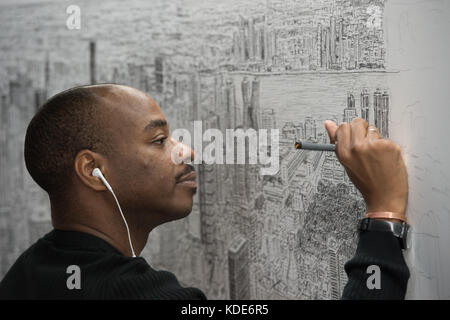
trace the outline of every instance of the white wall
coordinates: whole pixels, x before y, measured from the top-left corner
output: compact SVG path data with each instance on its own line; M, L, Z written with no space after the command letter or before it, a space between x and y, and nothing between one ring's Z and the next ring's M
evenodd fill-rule
M450 0L429 0L425 1L411 0L387 0L385 10L385 21L387 48L387 63L389 68L401 70L398 74L390 78L389 86L393 94L391 110L391 138L403 147L408 168L410 188L408 210L408 217L413 229L412 243L413 247L406 255L411 274L407 297L411 299L450 299L450 172L449 168L450 160L449 140L450 130L448 126L450 119L450 36Z

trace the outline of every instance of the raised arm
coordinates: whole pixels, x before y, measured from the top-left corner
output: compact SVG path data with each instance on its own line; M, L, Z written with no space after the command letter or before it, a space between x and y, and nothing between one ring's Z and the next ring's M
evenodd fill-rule
M331 142L336 144L336 154L351 180L361 193L366 203L366 215L373 218L365 221L371 225L370 230L360 231L357 249L354 257L344 265L349 279L343 293L342 299L404 299L410 274L402 254L401 239L385 228L394 227L405 227L406 217L406 208L408 192L408 182L405 164L399 146L387 139L382 139L377 128L369 126L367 122L360 118L356 118L350 123L344 123L338 126L333 121L326 121L325 125ZM386 221L394 224L385 224Z

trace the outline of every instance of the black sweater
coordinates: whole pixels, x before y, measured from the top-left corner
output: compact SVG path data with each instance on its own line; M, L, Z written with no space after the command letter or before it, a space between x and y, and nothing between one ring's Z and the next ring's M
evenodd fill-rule
M70 231L53 230L35 243L19 257L0 283L0 299L207 299L200 289L182 287L171 272L154 270L143 257L133 258L127 257L103 240L85 233ZM391 299L404 299L409 273L402 255L398 241L389 233L371 231L361 234L356 254L345 266L349 279L343 294L343 299L368 299L372 298ZM368 290L366 284L367 277L371 275L366 273L367 266L377 264L381 270L381 289ZM67 286L67 279L73 275L73 271L67 274L67 268L72 265L77 265L80 269L81 288L69 290Z

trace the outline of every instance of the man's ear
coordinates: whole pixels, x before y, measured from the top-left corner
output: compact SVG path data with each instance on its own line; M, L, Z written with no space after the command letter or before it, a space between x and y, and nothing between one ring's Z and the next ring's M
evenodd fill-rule
M86 149L79 151L74 160L74 169L77 176L83 184L92 189L98 191L107 190L106 186L103 183L100 179L92 175L94 168L99 168L105 175L105 166L101 163L105 163L105 159L100 155L90 150Z

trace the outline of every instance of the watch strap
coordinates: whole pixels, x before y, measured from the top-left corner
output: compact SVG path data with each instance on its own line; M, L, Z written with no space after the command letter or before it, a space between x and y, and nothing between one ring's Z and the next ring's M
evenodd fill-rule
M368 218L364 218L359 221L358 229L360 232L369 231L374 231L391 232L399 241L402 249L407 249L407 239L409 227L407 223L404 222L400 223L383 220L377 219Z

